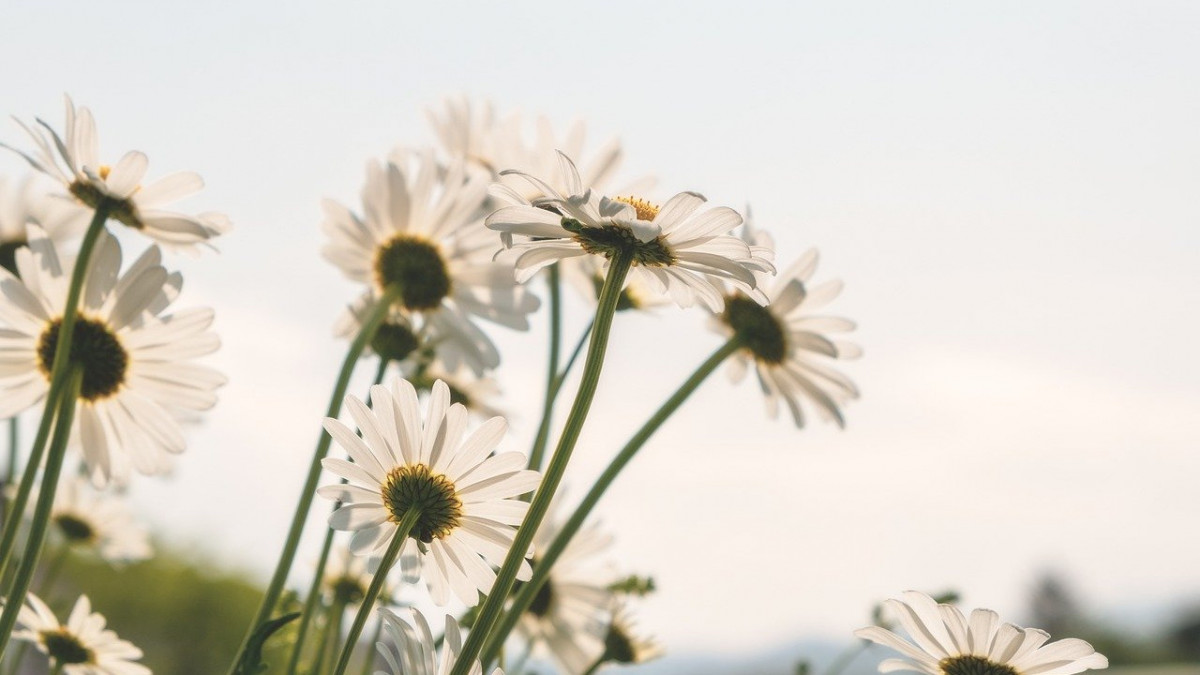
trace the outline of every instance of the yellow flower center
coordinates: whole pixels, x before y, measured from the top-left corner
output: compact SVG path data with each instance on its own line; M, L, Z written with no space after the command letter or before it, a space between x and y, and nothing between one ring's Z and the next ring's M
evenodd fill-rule
M97 173L102 180L107 180L113 168L109 165L101 165L98 169Z
M653 221L660 211L660 207L645 200L631 196L617 197L613 200L629 205L635 209L637 219L644 221Z
M460 525L463 514L462 502L452 481L442 474L434 473L430 467L424 464L413 464L396 467L389 472L381 490L384 504L388 510L391 522L400 523L409 509L419 509L420 515L411 533L412 537L428 544L435 538L441 539L447 536Z

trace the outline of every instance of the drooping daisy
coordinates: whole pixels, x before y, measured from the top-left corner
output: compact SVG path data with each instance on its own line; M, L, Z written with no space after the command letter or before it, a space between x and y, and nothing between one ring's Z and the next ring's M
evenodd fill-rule
M85 213L64 200L55 199L41 191L34 181L27 178L16 184L0 176L0 266L16 275L15 258L16 251L27 244L26 226L32 224L41 226L53 240L60 242L81 235L88 222Z
M348 480L349 484L320 487L318 495L345 502L328 520L334 529L352 531L350 550L360 555L383 552L409 509L418 509L422 515L401 550L401 567L408 578L417 572L404 564L419 563L433 600L441 606L449 600L451 592L467 605L475 605L479 592L489 592L496 578L491 565L501 565L529 505L514 498L537 487L541 476L536 472L525 470L526 458L516 451L491 455L508 426L503 418L493 417L464 439L468 414L464 405L451 403L449 387L436 381L429 396L427 413L422 420L415 387L398 378L390 389L379 384L370 389L372 408L351 395L345 404L362 434L361 438L339 421L328 417L324 427L353 460L324 458L323 467ZM518 578L528 581L531 570L525 562Z
M880 664L880 673L907 670L933 675L1070 675L1089 669L1102 669L1108 666L1107 658L1096 652L1090 644L1082 640L1070 638L1047 644L1050 637L1045 631L1002 623L994 611L975 608L968 619L955 605L943 604L920 592L908 591L903 594L903 599L890 599L884 603L894 614L910 637L911 642L880 626L871 626L854 631L856 636L897 650L908 659L887 659Z
M454 668L462 649L462 637L460 628L452 616L446 615L442 654L439 660L435 641L429 626L423 615L415 609L406 610L404 618L385 607L379 610L387 641L379 641L376 647L388 665L389 671L376 671L376 675L447 675ZM477 660L468 670L468 675L482 675L484 669ZM490 675L503 675L503 669L495 668Z
M12 638L32 643L51 660L52 665L66 675L149 675L152 670L134 661L142 657L142 651L128 641L119 639L116 633L105 628L106 620L101 614L92 612L90 602L86 595L78 598L65 624L60 624L51 609L32 593L27 595L26 603L20 610L17 629Z
M216 402L215 390L225 382L224 376L194 360L219 348L219 339L209 328L214 316L211 310L198 308L167 314L182 285L181 275L163 269L159 247L151 246L122 273L122 254L117 240L102 232L96 245L76 320L71 359L84 372L71 435L97 485L114 478L124 483L132 468L146 475L165 473L171 466L170 455L181 453L186 445L173 412L207 410ZM20 279L0 269L0 416L9 417L37 403L46 394L74 259L61 256L43 230L31 226L29 248L19 250L16 259Z
M524 282L538 270L557 261L592 254L609 260L620 250L633 251L632 279L640 279L659 293L667 293L680 307L689 307L698 299L714 311L720 311L723 301L717 282L726 281L765 303L765 297L756 287L755 271L774 272L771 261L758 256L741 239L727 234L743 222L740 214L726 207L700 209L706 199L695 192L681 192L660 206L632 196L610 198L585 187L572 160L561 154L561 173L570 189L562 193L542 178L519 173L548 196L536 206L516 204L499 209L487 218L486 226L501 233L502 244L518 252L515 262L518 280ZM529 237L518 242L513 236Z
M76 108L68 95L65 99L66 113L65 135L61 136L45 122L38 120L39 129L17 121L35 143L37 149L31 154L13 148L36 169L61 182L75 199L93 210L104 201L109 205L109 217L142 232L166 246L185 248L208 240L228 230L228 220L215 214L190 215L161 208L198 192L203 188L203 180L195 172L180 172L171 174L143 186L148 163L146 155L138 151L129 151L113 165L103 164L100 159L95 120L87 107Z
M610 620L604 639L604 651L600 659L602 663L610 663L622 665L640 664L663 656L663 651L657 642L639 633L627 605L618 601L612 605Z
M137 521L127 501L118 496L97 491L82 477L70 477L62 481L56 494L50 518L60 536L72 547L90 550L106 562L118 564L148 559L153 553L146 527Z
M466 177L461 161L443 171L430 153L413 155L408 163L370 163L362 196L364 216L360 217L334 201L323 202L326 216L323 226L331 241L322 250L326 258L341 269L346 276L367 286L364 303L381 296L385 288L400 289L399 308L419 318L418 329L428 322L443 336L458 335L449 342L463 346L461 358L478 373L498 365L499 358L494 346L473 320L480 318L515 329L528 330L528 314L538 309L539 300L514 281L511 267L493 262L494 238L478 221L487 186L482 179Z
M518 623L517 628L525 637L545 647L568 675L582 675L604 652L608 615L615 595L609 588L615 576L598 557L611 543L612 538L593 523L580 528L551 568L549 576ZM535 552L548 548L560 532L565 519L555 517L559 503L557 499L552 505L550 514L538 529L533 543ZM537 565L536 552L532 564Z
M753 362L771 417L777 417L781 399L792 414L796 426L803 427L806 417L800 401L808 399L822 416L845 426L841 409L849 400L859 397L858 389L846 376L826 364L833 360L857 358L861 353L857 345L837 338L837 334L852 331L856 325L850 320L816 313L841 292L841 281L831 281L815 286L809 285L818 263L818 252L812 248L775 280L768 293L771 302L765 307L737 291L726 297L724 310L711 322L714 329L727 336L740 335L743 347L731 357L730 376L735 381L741 381ZM747 227L745 235L754 247L770 247L772 242L766 233Z

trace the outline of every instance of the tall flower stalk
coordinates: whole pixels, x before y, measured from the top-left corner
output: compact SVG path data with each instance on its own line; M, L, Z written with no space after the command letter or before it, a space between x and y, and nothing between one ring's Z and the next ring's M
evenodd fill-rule
M451 675L466 675L470 666L480 654L484 640L498 619L513 585L519 568L561 482L595 395L606 352L610 330L625 279L634 261L635 249L630 246L618 249L610 259L609 269L599 299L582 379L557 446L525 518L517 532L514 542L493 586L481 608L479 615Z

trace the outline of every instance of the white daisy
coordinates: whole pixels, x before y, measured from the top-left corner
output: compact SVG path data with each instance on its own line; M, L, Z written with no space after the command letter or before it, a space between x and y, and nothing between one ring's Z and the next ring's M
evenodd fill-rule
M109 217L144 233L166 246L185 247L204 242L227 231L229 222L222 216L207 214L193 216L161 208L198 192L203 188L203 180L194 172L174 173L142 186L148 164L146 154L130 150L111 166L100 162L95 120L87 107L76 108L69 96L65 97L66 111L65 135L61 136L45 122L38 120L41 129L18 122L34 141L37 149L31 154L16 150L36 169L60 181L77 200L93 210L104 200L110 205Z
M69 477L60 482L51 513L51 520L62 539L73 547L89 549L106 562L118 564L148 559L154 554L146 527L137 521L127 501L118 496L97 491L82 477Z
M594 303L598 300L605 278L605 270L600 260L593 256L580 256L567 261L562 265L563 277L588 301ZM617 311L640 310L651 310L669 304L670 300L648 283L645 277L635 275L627 279L617 302Z
M53 240L60 243L82 234L88 223L86 211L65 200L56 199L44 193L33 180L26 178L17 184L0 176L0 266L16 275L15 251L27 244L26 226L32 224L41 226Z
M491 181L516 157L522 154L519 132L520 118L515 113L502 119L497 116L494 105L488 100L477 105L465 96L445 98L440 109L432 108L426 110L426 115L439 146L453 160L461 161L474 173Z
M604 651L601 657L602 663L612 663L626 665L643 663L663 656L663 650L657 642L643 635L638 631L631 613L625 603L615 600L611 607L611 614L604 640Z
M771 261L757 256L743 241L727 233L742 223L742 216L727 207L700 209L706 200L695 192L681 192L660 207L637 197L604 197L584 185L571 158L561 154L560 175L570 189L562 193L542 178L520 173L547 196L535 206L516 204L499 209L487 218L486 226L500 232L503 244L519 253L515 261L518 281L526 281L538 270L557 261L591 254L610 259L619 250L632 250L634 255L630 279L641 279L658 293L667 293L679 306L688 307L698 299L714 311L720 311L723 299L717 283L724 280L764 302L766 297L756 290L755 271L774 272ZM516 242L513 235L520 235L530 239Z
M551 568L549 576L518 623L516 628L527 638L545 646L567 675L581 675L604 653L609 610L615 594L610 589L615 576L598 557L611 543L612 538L593 523L582 527L575 535ZM534 538L534 551L547 549L558 535L565 520L554 517L560 502L556 499L551 508L551 513L543 522ZM537 564L536 554L532 563Z
M404 618L382 607L379 611L386 636L391 644L381 640L376 647L388 665L389 671L376 671L376 675L447 675L455 666L462 648L461 630L453 617L446 615L442 656L438 658L436 644L429 626L423 615L415 609L407 610ZM467 671L468 675L482 675L483 669L480 663L476 660ZM502 669L496 667L490 675L503 675Z
M895 649L908 659L888 659L879 664L880 673L907 670L933 675L1071 675L1085 670L1106 668L1109 662L1087 642L1071 638L1046 644L1050 637L1045 631L1002 623L994 611L975 608L968 619L955 605L943 604L920 592L907 591L901 599L890 599L884 603L894 614L910 637L911 642L880 626L871 626L854 631L855 636Z
M450 402L450 389L440 380L432 386L426 417L422 420L416 390L408 381L396 379L391 389L378 384L370 389L372 408L351 395L345 404L362 434L362 439L338 420L326 418L325 428L354 462L333 458L323 459L323 467L348 480L348 484L321 487L318 495L345 503L328 520L334 529L353 531L349 547L359 556L385 550L407 510L416 508L422 513L401 551L401 566L418 561L434 602L443 605L452 593L468 606L477 603L479 592L489 592L496 578L491 565L501 565L529 504L513 498L537 487L541 475L525 469L526 457L517 451L491 455L508 426L502 417L491 418L465 439L467 408ZM528 581L531 569L525 562L518 578ZM417 572L411 567L402 571L411 579Z
M82 386L76 409L72 443L81 448L94 482L104 484L110 477L124 483L132 468L144 474L160 474L170 469L170 454L182 453L186 445L174 412L207 410L216 402L215 390L225 382L225 377L193 360L218 349L219 339L209 329L214 313L208 309L191 309L172 314L166 313L182 286L182 276L163 269L159 247L151 246L122 273L122 254L117 240L102 231L95 248L82 296L73 338L71 360L83 370ZM49 375L74 259L60 257L52 241L38 228L31 227L29 248L17 251L18 278L0 269L0 418L10 417L40 401L49 387Z
M152 670L134 661L142 657L142 651L128 641L119 639L115 632L105 628L106 620L101 614L92 612L90 602L86 595L79 597L65 624L60 624L51 609L33 594L29 594L18 615L18 628L13 634L14 639L30 642L49 657L54 667L61 667L64 675L149 675Z
M323 591L327 593L332 604L346 606L355 606L364 599L373 577L371 569L377 561L364 557L352 555L348 550L344 550L344 554L329 558L322 581ZM385 582L380 594L380 602L387 602L394 590L391 584Z
M443 172L430 153L415 156L407 165L370 163L362 196L364 216L360 217L334 201L324 201L326 216L323 227L330 238L322 253L349 278L369 286L362 302L370 302L390 286L400 290L399 307L419 318L418 329L429 323L442 336L459 336L448 342L461 348L460 358L478 373L499 364L499 356L490 340L472 320L479 317L515 329L528 330L528 314L536 310L540 302L514 281L511 267L493 262L494 238L477 220L487 191L483 179L466 177L461 161Z
M714 329L727 336L740 335L743 347L731 357L730 376L735 382L743 379L751 362L754 366L772 418L777 417L781 399L789 410L798 428L804 426L805 416L801 401L808 399L822 416L845 426L841 409L849 400L859 397L858 389L846 376L826 365L832 360L857 358L862 352L857 345L840 339L835 335L854 330L855 324L851 320L815 313L839 295L842 288L841 281L831 281L815 286L808 286L819 262L817 251L812 248L775 280L768 293L770 304L764 307L739 292L726 296L724 311L717 315L712 323ZM745 236L752 242L752 248L772 248L772 242L766 233L747 227Z

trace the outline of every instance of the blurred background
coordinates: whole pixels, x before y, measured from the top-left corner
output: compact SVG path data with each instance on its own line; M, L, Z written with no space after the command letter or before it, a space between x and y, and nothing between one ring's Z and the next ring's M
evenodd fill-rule
M172 258L187 278L180 306L213 305L225 347L211 361L231 377L217 408L194 430L175 477L136 480L132 492L166 553L154 561L112 573L78 563L68 570L122 635L143 646L158 673L216 673L228 656L195 646L236 641L281 545L344 346L331 335L332 321L358 290L319 257L322 197L356 206L365 163L395 147L433 142L423 111L453 94L566 124L584 118L593 146L617 136L625 146L624 176L657 175L659 199L688 188L735 209L752 203L757 225L774 233L783 265L814 245L823 253L817 279L843 278L848 287L831 312L857 320L865 357L844 367L864 392L846 411L848 428L767 419L756 385L713 378L656 437L599 506L621 569L654 576L659 592L638 605L639 624L668 650L646 673L791 673L797 661L828 664L881 600L907 589L959 591L966 606L991 606L1006 619L1092 640L1118 664L1196 662L1200 657L1200 549L1195 536L1200 468L1200 277L1200 6L1190 2L810 3L612 2L590 8L560 3L192 3L5 0L0 6L0 113L61 124L64 91L96 113L105 158L135 147L151 156L151 174L196 169L209 186L187 209L227 211L237 227L212 255ZM595 407L567 480L578 496L617 448L718 343L701 312L664 308L652 316L620 316ZM525 450L539 420L546 338L544 311L528 334L492 329L504 359L498 375L512 428L504 448ZM322 530L317 516L296 569L299 584ZM568 306L567 339L584 327L587 309L581 301ZM11 177L26 170L13 156L0 153L0 172ZM16 124L7 124L0 141L24 144ZM863 673L881 653L853 662Z

